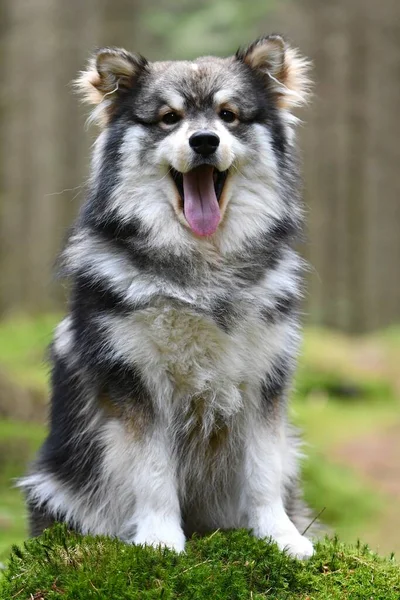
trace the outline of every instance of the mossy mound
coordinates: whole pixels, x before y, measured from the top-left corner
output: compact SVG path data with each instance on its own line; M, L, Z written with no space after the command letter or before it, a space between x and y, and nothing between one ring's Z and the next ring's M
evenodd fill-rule
M188 542L186 554L178 555L168 550L128 546L116 540L103 537L85 537L69 532L62 526L57 526L40 538L28 541L23 550L14 547L8 568L0 584L0 597L5 600L16 598L43 600L139 600L161 599L214 600L223 599L236 600L273 598L277 600L336 600L352 599L400 600L400 568L393 558L380 558L365 546L348 547L335 540L326 539L317 544L315 557L305 563L292 559L277 549L276 545L257 540L244 531L219 532L204 538L194 538Z

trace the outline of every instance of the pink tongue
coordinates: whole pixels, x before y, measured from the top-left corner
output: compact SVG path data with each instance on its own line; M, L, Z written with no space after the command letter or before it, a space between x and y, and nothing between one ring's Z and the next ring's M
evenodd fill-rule
M187 221L193 232L200 236L208 236L214 233L218 226L221 217L219 206L214 187L213 172L213 167L208 165L203 165L183 174L184 204L184 213Z

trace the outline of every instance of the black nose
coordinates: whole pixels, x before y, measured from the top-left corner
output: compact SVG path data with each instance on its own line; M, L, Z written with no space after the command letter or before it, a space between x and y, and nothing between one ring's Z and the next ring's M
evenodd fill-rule
M207 131L198 131L193 134L189 139L189 143L193 150L204 157L208 156L214 153L218 147L220 142L220 138L215 134L211 132Z

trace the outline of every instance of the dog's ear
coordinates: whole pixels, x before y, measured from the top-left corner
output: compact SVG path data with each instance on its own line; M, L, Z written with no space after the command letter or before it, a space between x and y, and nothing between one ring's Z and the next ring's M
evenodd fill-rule
M85 103L97 106L93 113L91 119L97 121L102 125L106 125L112 113L115 101L121 94L132 89L141 73L147 68L148 62L144 57L132 54L122 49L116 48L101 48L89 60L86 70L82 71L74 82L75 88Z
M311 83L308 75L310 68L310 63L299 55L297 50L289 46L280 35L270 35L258 39L246 48L237 50L236 59L262 74L277 97L278 107L290 110L296 106L306 103L309 96Z

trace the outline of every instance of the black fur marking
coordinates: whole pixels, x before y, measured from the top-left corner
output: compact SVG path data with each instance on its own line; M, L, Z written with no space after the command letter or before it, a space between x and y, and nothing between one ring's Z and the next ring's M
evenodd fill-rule
M28 501L27 503L27 507L29 518L29 533L31 537L36 537L42 534L44 530L51 527L57 520L46 510L46 506L43 504L38 508L33 504Z
M97 394L107 394L110 400L120 404L122 400L130 405L135 404L143 409L144 405L151 406L151 399L139 371L135 366L123 363L120 359L116 359L109 344L107 332L103 330L97 319L101 312L105 314L127 314L147 307L149 303L126 304L123 299L99 282L95 282L81 275L78 279L79 290L75 288L75 293L73 297L72 312L76 343L76 351L80 359L80 364L85 366L89 374L96 383Z
M96 191L96 195L98 199L104 199L108 198L114 187L117 181L119 170L120 149L124 138L125 128L123 124L118 122L109 127L106 144L105 145L102 158L102 167L100 171Z
M268 242L269 241L270 246L276 246L283 243L294 242L297 238L299 230L299 225L291 216L287 216L276 222L273 227L270 231L266 233L267 240L265 241Z
M112 351L108 338L107 332L102 329L97 320L97 314L92 312L86 305L79 308L75 306L72 312L75 335L75 346L81 363L97 377L110 367Z
M290 365L288 360L286 357L282 357L273 367L269 373L266 376L261 385L262 404L268 409L273 407L280 403L281 397L285 390L290 379L291 373Z
M212 305L211 310L212 316L214 320L221 329L227 333L231 330L232 326L234 323L237 312L237 308L235 307L235 303L233 299L225 297L222 297L215 300L215 301Z
M124 254L129 261L138 269L174 283L183 287L197 281L203 277L205 265L199 253L193 252L189 255L178 255L160 250L149 249L148 235L138 220L134 218L128 223L122 223L115 217L108 214L107 218L93 219L86 216L86 224L91 226L96 233L101 235ZM237 265L234 271L240 286L258 282L264 275L266 270L275 268L281 257L283 248L297 237L299 225L293 218L287 216L279 221L267 232L256 240L249 241L243 248L238 256L234 255L227 257L228 263Z
M213 108L213 101L215 92L218 91L218 88L209 90L205 95L200 81L197 93L193 90L193 86L187 89L182 85L179 91L185 100L185 104L189 112L195 113L201 108L203 111L208 109L214 113Z
M77 491L86 491L93 493L96 489L96 482L100 474L101 459L103 452L103 444L99 435L99 430L88 432L87 428L94 409L85 410L91 396L95 391L94 386L86 381L82 373L67 366L63 359L55 358L52 375L52 398L50 422L50 432L42 448L39 458L39 464L41 468L55 474L57 478Z
M283 251L289 244L292 240L296 239L298 230L298 224L289 216L276 222L274 226L259 238L246 243L240 255L233 258L238 266L235 269L235 274L243 285L258 283L264 276L267 269L272 270L277 266L282 256Z
M152 273L162 279L170 281L184 287L188 284L196 279L200 265L200 261L196 264L195 256L188 257L155 250L150 251L134 243L129 244L129 256L133 264L142 271Z
M195 279L198 274L198 269L201 263L200 257L193 252L191 256L175 255L168 251L164 252L162 250L150 249L146 243L147 234L143 231L134 219L130 224L124 225L120 227L118 222L108 221L98 225L95 229L112 243L119 247L126 255L130 262L141 271L151 273L163 279L171 281L183 287Z
M101 380L101 393L106 395L114 406L125 409L130 413L130 409L140 409L142 414L144 413L149 417L153 417L153 404L150 394L141 374L139 369L133 365L129 366L121 362L114 362L108 369L104 371Z
M63 360L55 357L52 379L53 392L51 411L51 424L50 433L41 450L38 462L38 468L54 474L59 479L77 492L95 494L98 490L96 482L100 481L101 462L104 451L104 443L100 437L101 429L97 426L94 430L90 430L90 420L100 409L96 399L106 396L108 401L118 410L118 414L130 414L134 408L134 414L146 414L148 419L153 415L153 407L150 395L137 368L119 363L110 364L100 360L97 365L97 369L82 369L78 371L68 367ZM44 505L39 510L48 516ZM89 407L90 397L93 403ZM60 515L53 515L59 520Z
M116 121L111 123L108 129L107 136L101 159L102 162L99 174L96 179L96 183L83 207L80 218L80 222L85 225L89 221L101 215L106 207L109 197L117 183L119 174L120 162L120 151L126 129L126 125L121 121Z
M273 148L276 153L278 157L278 161L281 168L285 166L285 161L284 161L286 150L287 141L284 127L278 114L278 112L275 107L274 110L271 110L268 120L269 130L271 134L272 144Z
M132 311L134 307L128 304L122 295L117 292L112 290L106 283L92 277L88 273L77 275L74 282L73 297L73 302L75 305L79 304L79 311L87 313L114 312L126 314Z
M263 256L257 261L252 262L250 258L247 264L245 263L236 267L235 270L235 276L237 277L238 283L241 287L247 287L248 285L257 284L264 276L267 268L272 269L275 267L279 259L281 253L277 251Z
M202 261L199 253L194 252L189 256L173 254L169 251L165 251L149 248L148 234L137 218L132 217L129 222L122 223L117 216L111 214L103 215L96 215L95 211L86 211L82 218L82 225L91 228L94 233L98 234L108 241L115 250L120 251L131 264L140 270L155 275L160 278L173 282L183 287L197 278L202 268Z
M140 236L140 237L144 242L145 235L138 219L134 217L131 217L129 222L122 222L116 215L108 214L109 215L91 221L90 224L96 232L101 233L106 239L118 242L126 246Z
M261 311L261 316L265 322L270 323L274 323L285 318L290 315L295 314L298 308L299 304L299 300L296 296L292 295L288 295L286 296L276 297L272 306L268 307L264 307Z

